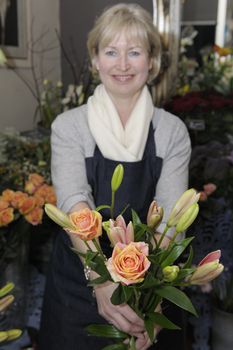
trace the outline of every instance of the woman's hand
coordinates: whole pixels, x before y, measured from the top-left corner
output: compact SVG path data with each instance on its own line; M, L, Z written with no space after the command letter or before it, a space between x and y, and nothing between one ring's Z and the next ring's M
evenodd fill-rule
M103 317L110 323L120 330L138 338L138 340L141 339L143 343L145 329L143 320L126 304L114 305L112 304L110 299L114 291L118 287L117 283L107 282L103 284L94 287L98 308L99 314Z

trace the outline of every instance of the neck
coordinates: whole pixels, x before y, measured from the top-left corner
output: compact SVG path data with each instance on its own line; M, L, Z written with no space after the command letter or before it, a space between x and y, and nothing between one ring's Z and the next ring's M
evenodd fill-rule
M111 94L109 94L114 105L119 115L121 122L124 128L131 114L140 95L141 91L138 92L138 93L131 97L122 97L114 96Z

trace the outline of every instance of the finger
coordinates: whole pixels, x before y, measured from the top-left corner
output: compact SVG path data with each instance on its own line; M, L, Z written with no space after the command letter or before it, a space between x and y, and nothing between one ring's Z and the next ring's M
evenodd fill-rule
M131 308L126 304L121 304L117 306L117 309L121 315L122 315L128 320L135 325L139 326L142 332L143 331L145 330L144 324L144 321L134 312L132 308Z
M151 345L152 344L149 339L150 338L143 336L145 337L136 339L135 345L137 350L144 350L148 349Z
M140 337L142 337L141 333L142 335L141 327L136 325L132 323L122 315L119 313L113 313L110 321L114 326L123 331L133 336Z

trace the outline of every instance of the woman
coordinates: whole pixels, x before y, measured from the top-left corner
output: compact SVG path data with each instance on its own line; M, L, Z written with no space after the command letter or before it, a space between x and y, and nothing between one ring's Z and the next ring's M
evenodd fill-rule
M188 167L190 152L190 143L187 131L183 123L176 117L160 109L154 108L151 97L146 84L157 76L160 65L160 43L159 36L150 15L137 4L118 4L106 10L97 20L88 38L88 47L93 69L98 72L101 82L86 105L67 112L59 116L52 125L52 177L58 199L58 206L67 213L88 207L94 208L100 204L110 203L110 180L115 167L120 161L124 166L125 173L123 182L117 193L116 216L128 202L144 221L150 204L155 197L167 214L176 200L187 187ZM145 350L151 346L143 322L129 306L125 305L114 306L109 300L116 285L110 282L95 287L95 300L90 289L86 287L86 282L81 261L70 249L71 243L79 250L85 251L85 247L79 239L60 231L55 243L50 270L48 274L41 325L40 350L66 350L101 349L112 342L106 340L87 336L84 329L88 324L110 322L120 329L136 337L136 349ZM108 243L102 238L102 246L106 254L110 254ZM125 221L130 221L130 209L124 215ZM102 211L105 220L109 219L109 213ZM169 242L169 233L165 241Z

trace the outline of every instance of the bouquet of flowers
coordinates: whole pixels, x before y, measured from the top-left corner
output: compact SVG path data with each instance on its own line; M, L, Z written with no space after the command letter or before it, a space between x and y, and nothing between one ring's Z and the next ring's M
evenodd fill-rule
M179 198L170 214L164 230L158 242L154 235L163 218L163 208L159 207L155 201L151 203L147 217L147 223L142 223L136 212L132 209L132 221L126 224L122 214L114 220L114 212L115 194L122 182L124 170L120 163L114 170L111 183L112 197L111 205L101 205L94 210L86 209L67 215L56 207L50 204L45 204L45 210L48 216L67 231L72 232L85 242L87 249L84 254L73 249L76 253L84 259L85 266L84 271L90 275L90 270L95 271L100 276L88 282L92 286L109 281L117 283L117 287L111 296L111 302L116 305L126 303L142 318L151 341L154 342L155 334L154 329L156 325L169 329L178 329L180 328L161 313L155 311L164 298L196 316L196 311L190 300L182 290L185 286L204 284L218 276L223 270L223 265L219 263L221 253L219 250L209 254L196 266L192 266L192 248L191 246L185 260L182 264L176 263L190 244L194 237L177 240L176 238L192 224L198 214L199 208L198 204L199 194L193 189L189 189ZM86 328L93 335L115 338L116 344L105 347L104 350L123 349L135 350L135 339L112 325L91 325ZM105 256L97 238L102 235L104 230L108 236L113 250L110 259ZM171 226L176 229L166 249L161 244L167 232ZM111 215L111 220L103 222L100 211L104 208L109 208ZM90 247L90 240L94 243L95 250Z

